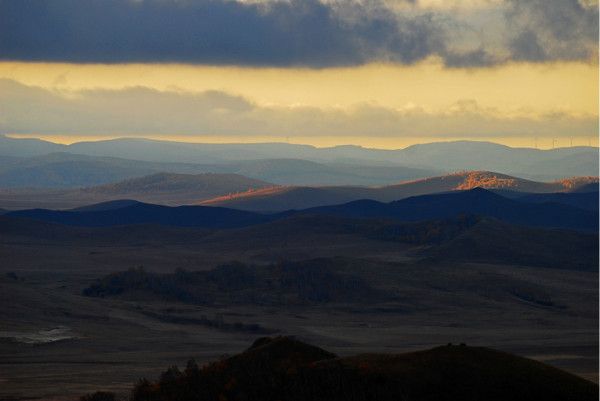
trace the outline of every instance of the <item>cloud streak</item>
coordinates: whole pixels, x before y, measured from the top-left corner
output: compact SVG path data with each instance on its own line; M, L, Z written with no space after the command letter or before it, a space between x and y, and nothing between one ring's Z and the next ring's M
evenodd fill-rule
M432 56L441 58L448 66L463 67L486 66L513 61L589 60L595 55L598 35L598 5L587 6L576 0L514 0L483 2L484 6L460 10L422 6L418 0L387 2L381 0L363 1L275 0L256 2L223 0L0 0L0 60L53 61L87 63L169 62L224 65L325 67L359 65L372 62L414 63Z
M442 111L427 111L415 106L402 109L394 109L363 103L346 109L306 107L267 107L258 105L248 99L217 91L209 91L197 93L155 90L137 86L120 90L87 90L64 93L25 85L9 80L0 80L0 133L31 133L81 136L90 135L164 135L205 135L261 137L304 136L329 136L398 137L467 137L475 139L493 136L537 136L542 137L595 136L597 131L597 116L575 116L559 112L532 115L526 112L509 116L494 109L482 107L472 100L462 100Z

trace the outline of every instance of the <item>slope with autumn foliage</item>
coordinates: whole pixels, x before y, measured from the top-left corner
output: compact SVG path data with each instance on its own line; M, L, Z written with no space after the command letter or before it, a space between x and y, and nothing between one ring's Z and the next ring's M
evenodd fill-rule
M403 199L409 197L444 192L482 188L494 190L507 190L528 193L549 193L574 191L584 186L598 182L598 177L575 177L558 181L548 182L538 182L487 171L467 171L440 176L404 182L394 185L378 187L338 186L316 187L301 187L287 186L268 188L238 193L227 196L201 201L203 205L224 206L245 210L260 211L276 211L305 208L343 203L361 199L368 199L387 202Z

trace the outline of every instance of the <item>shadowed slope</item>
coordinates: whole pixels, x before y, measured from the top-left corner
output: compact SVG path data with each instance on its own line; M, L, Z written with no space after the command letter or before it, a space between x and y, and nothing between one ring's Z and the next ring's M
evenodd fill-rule
M135 205L139 203L138 201L129 199L119 199L117 200L109 201L80 207L69 210L75 212L81 212L104 211L115 210Z
M530 194L517 197L517 200L530 203L557 203L594 211L598 211L599 207L599 194L596 190L595 192L576 192L562 193L540 194Z
M385 218L406 221L415 221L447 218L461 214L472 214L493 217L513 224L586 230L597 230L598 224L598 216L596 212L579 209L571 206L550 203L532 204L509 199L480 188L476 188L471 190L440 194L417 196L386 204L369 200L354 201L346 204L306 209L297 213L315 214L355 218Z
M25 210L8 213L8 216L28 218L67 225L97 227L121 225L142 224L156 224L187 227L219 228L238 227L262 223L271 220L268 216L231 209L196 206L189 206L171 207L141 203L135 203L121 208L86 211L59 211L40 209Z
M471 216L461 216L449 219L404 223L388 220L356 219L319 215L303 215L299 214L265 223L223 230L215 230L211 228L149 225L136 225L101 227L77 227L17 217L0 216L0 232L5 242L70 244L100 244L125 246L145 244L186 244L198 249L205 249L234 258L262 248L272 261L278 261L306 250L308 257L319 255L352 255L362 249L388 249L392 247L397 254L407 253L414 257L427 259L432 258L435 262L458 261L549 267L562 269L595 271L598 266L598 234L563 230L524 227L508 224L494 219Z
M115 209L83 211L57 211L41 209L25 210L7 213L8 216L21 217L79 226L104 226L134 224L161 224L177 226L192 226L210 228L242 227L284 218L295 214L329 216L360 219L385 219L401 221L416 221L453 218L458 215L474 215L487 216L518 225L560 228L594 231L598 229L598 216L597 212L577 208L567 205L548 203L535 204L509 199L480 188L474 190L419 196L389 203L382 203L371 200L361 200L333 206L326 206L266 215L234 209L202 206L190 206L170 207L139 203Z
M510 225L496 220L484 219L476 224L461 232L455 236L420 253L432 257L435 262L456 261L494 263L513 265L539 266L566 269L597 271L598 265L598 236L594 234L586 234L563 230L550 230Z

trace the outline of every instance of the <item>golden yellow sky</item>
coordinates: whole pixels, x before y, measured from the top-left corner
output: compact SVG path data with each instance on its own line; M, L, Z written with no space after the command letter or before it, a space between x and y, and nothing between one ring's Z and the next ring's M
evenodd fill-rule
M46 125L55 122L50 103L37 123L28 131L28 111L18 106L4 119L20 129L3 133L15 136L39 137L63 143L134 135L154 138L201 142L259 142L278 141L326 146L349 144L383 148L398 148L417 143L457 139L488 140L509 145L546 148L575 145L598 145L596 120L598 115L598 65L581 62L533 64L518 63L482 68L456 69L443 67L439 60L430 59L415 65L370 64L360 67L315 69L223 67L164 64L127 64L119 65L0 62L0 78L43 89L59 98L73 100L73 115L64 117L69 123L57 123L46 131ZM158 93L184 93L183 106L175 105L165 114L182 107L192 111L180 119L194 120L193 94L213 90L242 97L256 108L236 121L237 115L219 116L218 109L205 112L210 121L205 125L191 121L192 133L188 127L156 130L153 126L140 134L134 121L124 119L129 128L114 127L109 131L73 128L68 125L84 118L75 106L86 90L106 89L118 92L131 87L153 88ZM93 126L106 113L108 120L122 111L96 101L97 110L89 125ZM139 104L131 108L148 120L164 118L149 105ZM384 109L398 114L392 117L376 114ZM61 111L71 113L68 101ZM166 119L161 127L171 127ZM22 97L21 104L27 104L27 98ZM206 121L202 114L197 120ZM248 134L243 132L248 123Z
M261 105L288 106L345 107L365 103L400 109L419 107L432 111L444 111L460 100L474 100L482 107L495 109L508 116L525 112L542 113L561 111L577 114L598 115L598 66L583 63L512 64L490 68L450 69L433 60L410 66L373 64L359 67L318 69L221 67L162 64L139 64L117 65L0 62L0 78L12 79L25 84L64 91L97 88L118 89L134 86L144 86L161 90L201 91L220 90L245 97Z

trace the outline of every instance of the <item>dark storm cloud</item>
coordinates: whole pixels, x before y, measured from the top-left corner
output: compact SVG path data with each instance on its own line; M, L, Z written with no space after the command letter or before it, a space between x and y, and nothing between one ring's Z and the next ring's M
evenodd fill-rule
M587 6L579 0L510 0L506 16L508 21L507 25L513 33L509 46L513 59L522 61L577 60L589 58L597 48L598 42L598 6Z
M130 62L170 62L259 66L299 66L318 67L358 65L374 61L386 61L409 64L433 55L441 57L447 65L461 67L486 66L513 60L539 61L557 59L587 59L591 57L590 43L595 45L597 34L597 7L584 7L575 0L510 0L499 7L497 15L506 29L499 31L495 43L479 43L465 49L461 42L478 41L478 35L463 39L459 32L469 18L458 21L452 13L444 10L420 8L418 1L405 1L406 7L390 9L383 0L325 2L314 0L265 1L247 3L229 0L0 0L0 60L121 63Z
M0 56L4 59L82 62L171 62L283 66L294 65L320 66L361 64L373 59L388 59L405 63L417 61L432 53L436 35L434 26L426 16L400 21L395 16L384 13L371 13L363 7L357 6L357 14L350 19L344 19L330 7L316 0L296 0L264 4L219 0L196 1L150 0L139 1L115 0L1 0L0 5Z
M487 67L499 63L498 59L483 48L480 48L475 50L464 52L455 52L447 51L444 55L445 64L450 67L462 68L463 67Z

